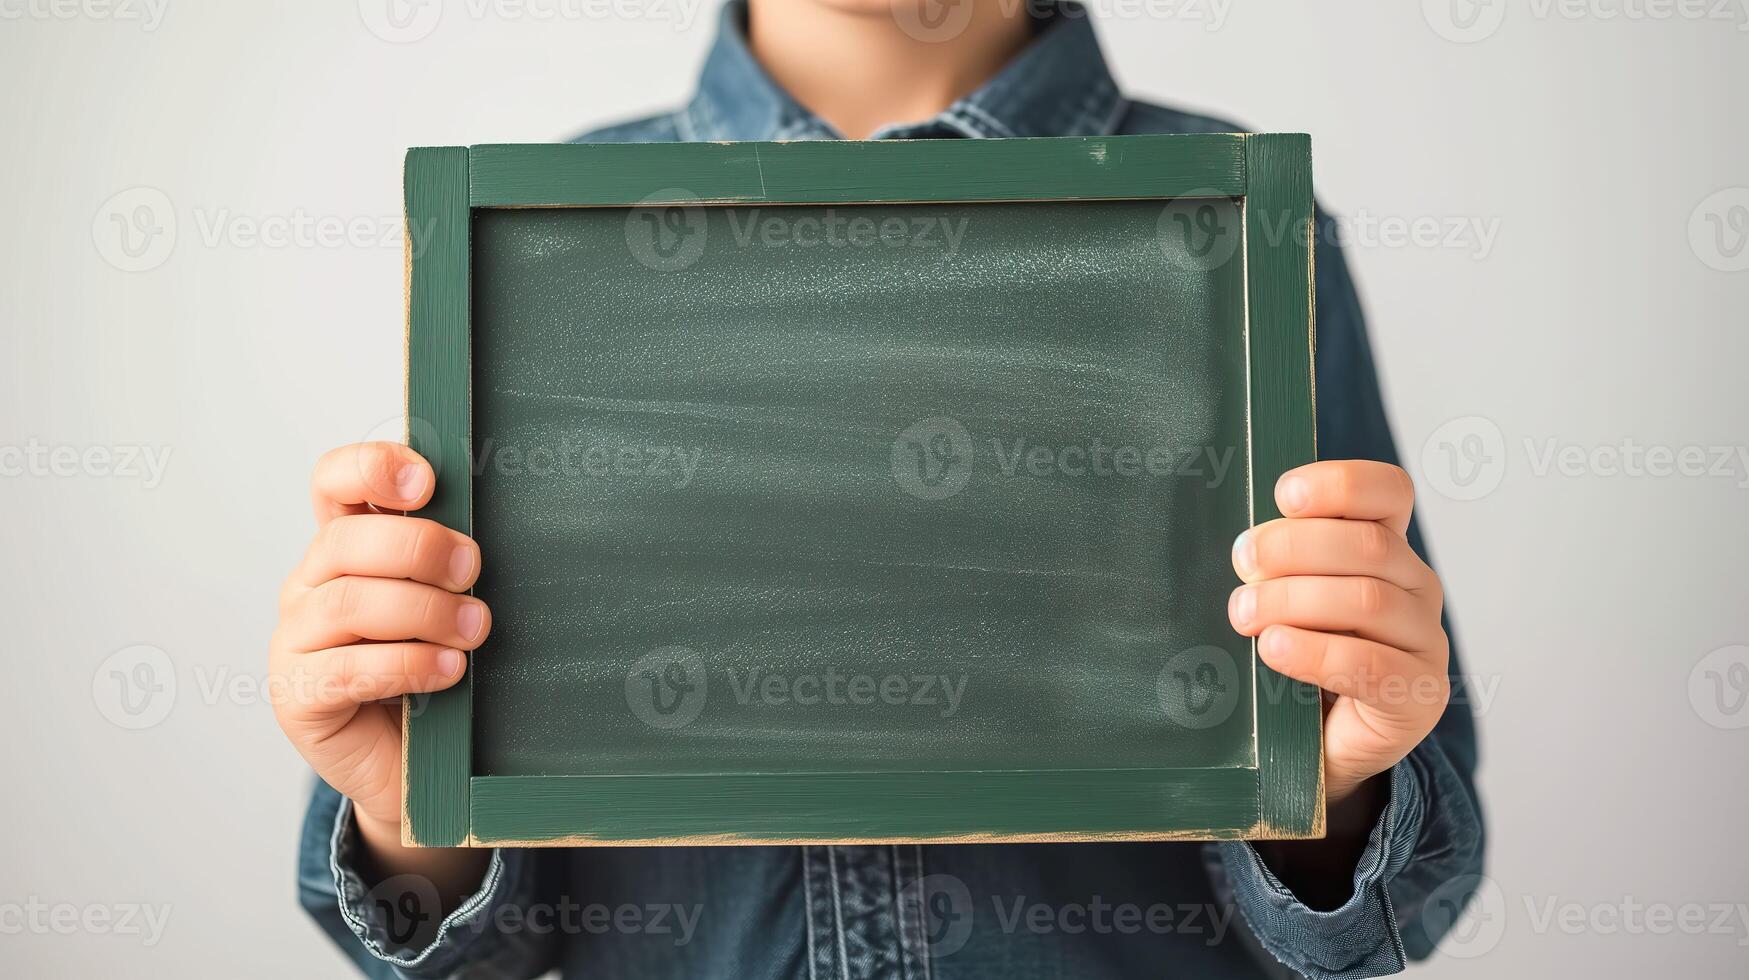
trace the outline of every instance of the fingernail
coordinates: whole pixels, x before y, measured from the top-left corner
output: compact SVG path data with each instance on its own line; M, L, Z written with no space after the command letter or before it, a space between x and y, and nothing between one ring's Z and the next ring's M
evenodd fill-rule
M1235 624L1241 628L1247 628L1254 618L1256 611L1256 598L1254 590L1248 587L1236 590L1230 602L1230 614Z
M470 641L476 639L484 624L484 608L480 603L469 601L462 604L457 614L458 631L464 638Z
M1239 535L1235 540L1233 547L1232 560L1235 568L1242 578L1249 578L1255 571L1257 558L1255 545L1251 531L1247 530Z
M1309 504L1309 489L1303 479L1296 477L1290 477L1282 480L1278 489L1278 499L1286 513L1296 513L1305 509Z
M1272 627L1262 632L1258 640L1258 653L1266 660L1272 661L1279 658L1286 653L1287 641L1287 634L1283 630Z
M459 673L463 667L464 661L463 654L457 649L444 649L437 656L437 666L440 674L445 677L450 677Z
M458 547L452 554L449 564L449 572L451 581L458 584L467 582L474 568L474 562L472 549L467 547Z
M396 475L396 489L401 500L413 500L418 498L422 493L425 487L426 479L424 468L416 464L407 464L400 468Z

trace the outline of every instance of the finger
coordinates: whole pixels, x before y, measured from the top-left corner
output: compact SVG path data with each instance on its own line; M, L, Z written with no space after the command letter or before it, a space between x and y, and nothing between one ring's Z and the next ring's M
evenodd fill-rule
M312 588L342 575L352 575L413 580L453 591L464 591L472 585L481 567L478 545L468 537L427 519L381 514L355 514L336 517L321 528L293 579L303 586Z
M420 583L405 580L349 576L336 577L307 592L281 624L285 642L291 649L309 651L353 643L362 640L421 640L466 650L476 648L490 630L490 612L482 601Z
M1295 575L1364 575L1382 579L1411 592L1420 593L1437 587L1439 581L1432 571L1409 546L1405 537L1375 521L1322 518L1284 518L1265 523L1242 533L1233 546L1233 565L1241 580L1249 583Z
M1277 505L1285 517L1319 517L1377 521L1399 534L1406 533L1414 498L1412 483L1406 472L1397 466L1368 460L1334 460L1317 462L1290 470L1277 481L1274 495Z
M349 645L283 658L276 666L272 694L275 711L282 717L303 718L406 694L426 693L445 689L456 683L464 673L467 658L460 650L433 643L403 642Z
M1270 625L1289 625L1312 630L1345 631L1408 651L1424 651L1433 643L1436 630L1421 602L1396 585L1368 576L1291 576L1243 586L1234 591L1229 603L1229 615L1235 629L1243 635L1254 636Z
M390 510L415 510L426 505L435 486L435 478L429 463L408 447L391 442L367 442L340 447L326 454L318 461L312 476L311 492L314 511L318 522L324 523L340 515L367 512L372 506Z
M1404 718L1442 712L1449 695L1449 680L1444 672L1399 649L1367 639L1277 625L1268 627L1258 639L1258 654L1271 668L1284 675Z

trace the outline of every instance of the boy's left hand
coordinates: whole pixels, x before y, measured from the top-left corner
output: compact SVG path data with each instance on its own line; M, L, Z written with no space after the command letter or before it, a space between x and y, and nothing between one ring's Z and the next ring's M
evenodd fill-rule
M1334 809L1367 780L1401 761L1432 729L1449 701L1448 640L1441 623L1443 591L1435 572L1412 551L1405 536L1414 501L1410 476L1399 467L1373 461L1319 461L1287 472L1276 484L1274 498L1284 517L1249 529L1234 542L1233 564L1243 584L1229 599L1229 617L1239 634L1258 637L1258 655L1276 671L1335 695L1324 722L1326 801Z

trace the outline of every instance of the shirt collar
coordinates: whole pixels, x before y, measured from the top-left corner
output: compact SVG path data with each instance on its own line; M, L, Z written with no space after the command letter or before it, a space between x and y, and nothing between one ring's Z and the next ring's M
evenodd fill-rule
M1070 1L1047 6L1028 4L1038 25L1033 40L992 79L932 119L883 127L873 138L912 138L935 135L955 135L975 138L1108 135L1114 131L1126 103L1117 90L1095 36L1087 9ZM718 33L702 70L696 95L678 117L683 137L694 140L765 140L842 138L777 85L757 62L745 42L745 0L730 0L723 8Z

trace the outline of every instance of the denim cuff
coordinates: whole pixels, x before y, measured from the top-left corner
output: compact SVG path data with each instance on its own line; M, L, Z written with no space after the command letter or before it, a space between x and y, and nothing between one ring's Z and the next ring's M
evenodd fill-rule
M336 811L329 842L329 864L341 916L371 956L394 967L398 976L413 978L450 976L461 963L488 960L494 952L486 947L499 940L496 930L489 928L499 909L515 901L525 882L526 852L494 848L481 887L438 922L432 911L440 905L434 884L418 874L395 875L367 888L356 869L357 836L351 800L342 798Z
M1218 892L1238 908L1261 945L1282 964L1313 980L1331 980L1382 976L1399 972L1406 966L1405 950L1387 887L1412 857L1421 831L1428 796L1413 753L1390 770L1389 799L1356 866L1350 899L1338 909L1320 912L1305 905L1270 870L1248 842L1222 842L1210 845L1206 853Z

